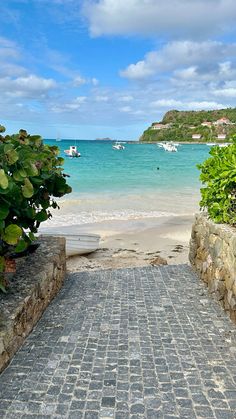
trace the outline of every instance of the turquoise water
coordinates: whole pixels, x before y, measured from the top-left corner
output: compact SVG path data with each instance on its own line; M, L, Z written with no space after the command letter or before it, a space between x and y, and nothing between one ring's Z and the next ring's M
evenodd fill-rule
M57 145L60 149L61 156L65 157L65 173L69 174L68 182L72 187L73 193L65 197L63 206L65 218L69 213L76 217L77 222L87 222L113 218L151 216L162 214L190 213L195 210L199 199L199 173L195 164L202 162L208 157L209 147L205 145L189 144L179 146L177 153L169 153L153 144L125 144L125 150L112 150L112 142L90 141L61 141L45 140L46 143ZM63 152L71 145L76 145L81 154L81 158L68 158Z

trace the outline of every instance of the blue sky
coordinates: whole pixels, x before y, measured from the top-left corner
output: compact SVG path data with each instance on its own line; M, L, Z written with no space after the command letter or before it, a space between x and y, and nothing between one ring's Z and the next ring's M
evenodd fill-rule
M39 133L46 138L79 138L90 139L107 136L118 139L138 139L144 129L154 121L160 120L166 111L171 109L188 110L211 109L236 106L236 35L235 31L236 9L236 0L9 0L1 0L0 9L0 94L1 123L5 125L9 133L25 128L31 133Z

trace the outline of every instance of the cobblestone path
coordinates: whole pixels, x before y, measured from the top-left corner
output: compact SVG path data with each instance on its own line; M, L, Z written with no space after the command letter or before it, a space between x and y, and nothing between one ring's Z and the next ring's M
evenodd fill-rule
M205 288L186 265L151 267L78 273L69 276L63 289L48 309L0 379L0 418L72 418L79 419L112 418L116 419L161 418L219 418L236 419L236 329L216 302L209 297Z

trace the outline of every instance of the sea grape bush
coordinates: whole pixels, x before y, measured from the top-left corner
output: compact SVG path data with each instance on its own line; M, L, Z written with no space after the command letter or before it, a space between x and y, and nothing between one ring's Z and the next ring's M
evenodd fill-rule
M200 179L205 186L201 190L201 196L200 207L207 210L209 215L212 220L218 223L226 223L232 225L236 225L236 134L232 138L232 144L226 147L213 146L210 152L211 157L206 160L203 164L197 166L201 170Z
M50 208L59 208L55 199L71 192L71 187L67 184L66 179L67 175L63 173L63 158L59 157L59 151L58 147L44 144L41 137L37 135L30 135L24 130L20 130L18 134L14 135L3 135L5 128L0 125L0 289L4 291L3 273L5 268L5 261L11 252L21 252L25 250L35 238L35 233L37 233L40 223L51 217Z

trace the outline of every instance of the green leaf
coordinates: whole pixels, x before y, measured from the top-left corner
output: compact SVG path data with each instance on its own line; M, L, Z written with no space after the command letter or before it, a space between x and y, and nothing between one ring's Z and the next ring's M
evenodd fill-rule
M6 289L2 282L1 283L1 278L0 280L0 290L5 293L7 293Z
M18 253L23 252L28 246L28 244L22 237L18 242L15 248L15 252Z
M3 273L5 269L5 257L4 256L0 256L0 273ZM1 280L1 276L0 278Z
M24 168L20 168L18 171L20 176L24 178L25 177L27 177L27 174L25 169Z
M29 231L28 236L31 241L34 241L36 239L35 235L31 232L30 233Z
M18 225L14 224L10 224L10 225L6 227L2 236L4 241L8 244L12 245L16 245L22 235L22 230Z
M9 143L10 144L5 144L4 147L4 152L5 154L10 151L14 149L14 146L13 145Z
M24 181L24 186L22 186L22 193L25 198L30 198L32 197L34 193L34 189L32 184L28 178L25 178Z
M30 141L34 143L34 144L38 149L42 144L42 137L38 135L32 135L34 136L30 136Z
M16 170L13 174L13 179L20 182L23 181L24 177L22 177L19 170L17 172Z
M9 164L11 165L15 163L19 158L18 153L17 154L16 150L12 149L14 150L10 150L6 152L6 157L8 161Z
M38 174L38 170L35 164L31 163L30 163L28 167L26 169L27 175L30 176L37 176Z
M9 206L6 204L1 204L0 207L0 220L3 220L8 216L9 212Z
M5 221L0 219L0 234L5 227Z
M0 169L0 187L3 189L7 189L8 185L8 179L6 175L6 174L3 169Z
M35 219L40 222L46 221L48 218L47 212L43 210L39 212L35 215Z

